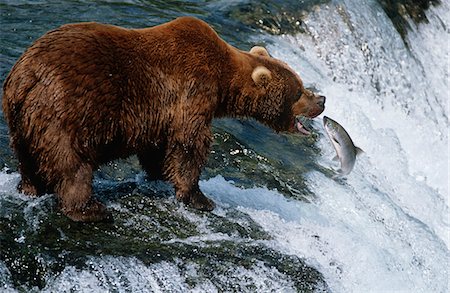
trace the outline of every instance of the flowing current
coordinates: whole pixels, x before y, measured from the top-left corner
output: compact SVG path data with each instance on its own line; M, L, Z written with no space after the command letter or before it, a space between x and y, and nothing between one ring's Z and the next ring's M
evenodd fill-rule
M445 1L424 11L428 22L416 23L407 18L407 34L400 34L377 0L345 1L320 1L305 8L297 31L277 34L258 29L266 20L259 16L271 5L269 0L261 4L262 12L250 2L229 1L189 1L181 8L153 0L147 5L138 1L116 2L70 2L60 6L44 3L4 1L0 6L2 22L0 62L2 83L15 60L31 42L47 30L66 22L94 20L132 27L151 25L185 14L198 16L210 22L224 39L243 49L255 44L263 44L274 57L284 60L299 73L307 87L315 89L327 97L326 111L312 123L315 135L311 138L277 134L253 121L219 120L214 123L215 142L199 187L218 204L216 210L209 214L194 211L175 202L172 187L162 182L147 182L134 159L113 162L99 170L94 179L95 194L112 210L115 220L114 226L71 223L57 212L53 195L30 199L14 190L18 182L17 164L7 146L9 136L3 119L0 123L1 162L5 168L0 174L0 291L91 292L188 292L449 292L450 238L449 185L449 136L450 5ZM358 158L353 172L341 180L331 179L331 168L339 168L331 159L335 154L321 124L322 115L330 116L344 126L354 141L365 153ZM282 16L288 13L280 7L278 13ZM249 29L248 22L258 24Z

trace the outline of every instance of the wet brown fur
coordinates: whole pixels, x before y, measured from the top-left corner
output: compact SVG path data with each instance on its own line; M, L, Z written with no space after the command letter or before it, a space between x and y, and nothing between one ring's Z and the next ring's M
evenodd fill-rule
M3 112L10 129L11 143L20 163L19 168L22 178L18 188L26 194L37 195L54 191L58 196L60 209L74 221L98 221L108 216L105 206L91 197L93 171L100 165L114 159L137 154L143 168L151 179L164 179L173 182L178 200L202 210L212 210L215 204L203 195L198 186L199 176L208 154L211 141L210 123L215 116L252 117L278 131L293 131L293 116L302 114L313 118L323 110L323 103L318 96L305 89L299 77L284 63L262 53L251 54L227 45L205 22L188 16L158 26L144 29L128 29L95 23L68 24L49 32L36 41L21 57L13 67L3 86ZM258 66L264 66L271 72L271 79L257 84L252 78L252 72Z

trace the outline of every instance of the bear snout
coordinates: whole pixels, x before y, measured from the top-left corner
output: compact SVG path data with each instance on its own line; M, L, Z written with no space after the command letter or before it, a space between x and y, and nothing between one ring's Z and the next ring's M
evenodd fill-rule
M319 107L323 109L322 112L325 108L325 105L326 97L321 95L319 95L317 99L318 99L317 103L319 106Z
M325 105L326 97L321 95L315 95L315 104L312 108L311 114L310 112L310 117L312 118L316 117L321 114L324 110L325 109Z

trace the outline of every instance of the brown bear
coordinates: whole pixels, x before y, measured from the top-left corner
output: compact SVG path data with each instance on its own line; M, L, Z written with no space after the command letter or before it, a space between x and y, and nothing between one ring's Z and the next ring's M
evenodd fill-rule
M177 199L198 210L212 210L215 204L201 192L198 185L199 176L208 154L212 138L211 123L214 117L252 117L277 131L306 130L295 118L300 115L314 118L324 110L325 98L305 89L299 76L286 64L270 56L263 47L255 47L249 52L241 51L223 41L207 23L192 17L184 17L151 28L129 29L96 23L67 24L47 33L36 41L19 59L4 82L3 111L10 130L11 146L18 157L21 180L18 189L26 194L56 193L61 211L74 221L100 221L109 215L104 205L91 197L93 172L99 165L115 159L137 154L140 162L150 179L169 180L174 186Z

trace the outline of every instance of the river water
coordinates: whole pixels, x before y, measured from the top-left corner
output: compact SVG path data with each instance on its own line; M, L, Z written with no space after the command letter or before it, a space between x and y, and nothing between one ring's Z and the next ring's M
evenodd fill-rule
M95 173L93 193L113 211L114 224L74 224L57 212L53 195L31 199L17 192L15 187L19 180L17 162L8 146L8 131L2 116L0 120L0 225L0 291L93 292L449 292L450 235L449 202L449 44L450 6L445 0L423 12L426 20L417 24L407 17L403 19L405 34L391 21L381 3L375 0L309 1L199 1L4 1L0 2L0 82L4 80L11 67L26 47L48 30L68 22L96 21L131 27L151 26L184 15L193 15L208 21L226 41L246 51L254 44L265 45L272 55L287 62L300 74L306 85L327 96L327 107L324 113L342 124L365 153L358 159L354 170L346 179L332 180L334 151L323 130L320 117L313 122L314 135L308 138L276 133L252 120L221 119L214 122L214 141L208 163L202 175L201 189L218 204L212 214L194 211L177 203L171 186L163 182L148 182L134 157L109 163Z

